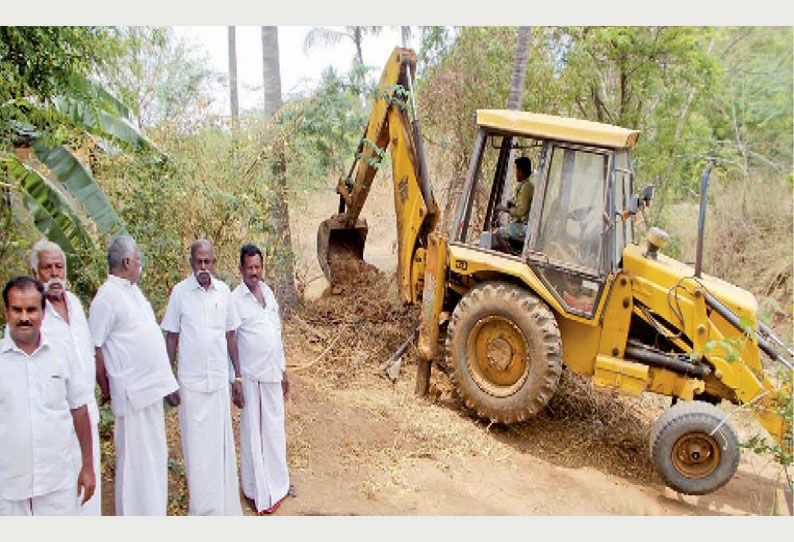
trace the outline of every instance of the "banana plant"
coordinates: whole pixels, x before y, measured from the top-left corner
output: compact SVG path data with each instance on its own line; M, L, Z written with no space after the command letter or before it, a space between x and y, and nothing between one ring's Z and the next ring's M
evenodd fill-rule
M51 144L52 138L32 127L25 127L24 134L38 160L46 167L54 181L37 169L37 164L23 162L17 155L9 153L0 154L0 160L9 178L17 183L22 194L21 202L31 215L35 226L39 231L62 248L70 261L68 268L70 280L75 281L79 255L95 253L98 232L102 238L127 232L124 223L92 175L65 146ZM60 117L92 136L128 152L157 152L162 159L166 159L144 135L139 132L131 122L128 108L100 86L82 77L74 77L70 95L57 97L51 102Z
M91 244L91 239L83 224L67 201L57 188L52 185L48 179L13 155L7 155L2 158L2 165L11 178L16 179L23 194L22 203L32 215L36 228L48 238L59 245L68 254L75 254L75 244Z

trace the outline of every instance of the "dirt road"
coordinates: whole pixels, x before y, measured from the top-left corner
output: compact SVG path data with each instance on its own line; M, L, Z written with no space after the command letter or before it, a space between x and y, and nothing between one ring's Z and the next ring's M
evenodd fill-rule
M598 412L591 412L578 419L569 415L556 416L547 412L535 420L509 427L489 427L461 410L461 404L444 391L445 376L436 374L433 383L434 400L417 400L413 395L413 367L395 384L366 372L352 377L343 387L295 375L293 379L293 395L288 404L289 450L292 480L299 494L284 505L280 514L427 515L724 515L771 514L776 468L745 452L738 473L728 485L711 495L700 497L682 496L664 487L650 465L641 435L627 434L617 425L598 425ZM632 417L643 405L643 401L621 400ZM561 394L577 390L569 385ZM614 424L625 424L626 420L616 419ZM610 432L623 436L611 439Z
M417 399L413 393L415 367L410 349L400 379L394 384L378 373L378 367L414 328L411 315L393 307L397 287L379 283L358 295L358 305L343 296L303 308L302 314L326 336L323 340L297 325L285 323L284 336L292 393L287 405L288 460L297 498L288 498L277 514L281 515L771 515L776 487L782 487L779 471L772 462L744 450L738 473L725 487L705 497L682 496L664 487L647 454L647 433L653 420L669 405L669 399L648 395L633 399L594 389L589 381L564 372L560 387L545 411L530 421L509 426L489 425L473 417L458 401L444 372L438 366L434 369L429 399ZM306 300L319 297L327 285L315 260L316 226L336 210L336 201L326 193L319 193L293 208L293 241L300 256L299 277ZM394 269L396 241L393 213L387 183L376 184L363 213L371 226L364 258L388 273ZM171 458L170 513L185 513L187 503L176 414L172 409L166 417ZM760 428L748 414L726 407L743 441ZM104 513L112 514L112 475L104 481ZM254 514L246 504L242 506L247 515Z
M292 479L299 496L286 502L281 514L415 514L660 515L771 514L779 470L769 461L744 450L738 472L729 484L713 494L700 497L684 496L664 487L647 454L647 432L653 420L669 405L669 399L648 395L638 398L627 398L594 389L589 382L564 372L561 388L546 410L534 420L510 426L488 426L463 409L443 371L434 370L430 400L417 400L413 394L415 366L405 367L396 385L377 374L377 367L393 350L395 333L406 337L411 329L385 323L382 327L360 327L360 334L381 335L372 339L388 345L373 358L357 334L346 332L341 340L351 342L347 351L338 345L331 349L302 330L293 329L285 334L294 392L288 404L288 445ZM316 263L314 240L318 223L335 211L336 199L320 192L296 208L292 221L295 245L300 254L307 299L319 296L326 284ZM362 213L371 225L364 258L386 272L394 271L396 240L390 184L382 179L376 183ZM758 431L760 426L743 411L731 415L743 440ZM333 324L327 330L333 338Z

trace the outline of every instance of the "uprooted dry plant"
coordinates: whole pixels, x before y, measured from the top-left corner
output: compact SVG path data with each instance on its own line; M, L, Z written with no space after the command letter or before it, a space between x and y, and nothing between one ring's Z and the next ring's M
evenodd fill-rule
M290 369L316 377L314 385L341 400L353 403L362 416L387 412L399 427L399 439L389 446L357 450L370 461L380 462L386 470L400 469L417 457L435 459L445 464L451 459L474 455L490 456L496 448L507 446L565 467L589 466L631 479L647 481L656 479L647 451L647 433L651 422L666 404L665 400L649 395L637 398L622 396L612 391L597 389L584 377L564 371L558 390L546 409L530 421L507 426L487 423L467 410L456 394L441 362L437 365L432 377L429 403L413 396L413 369L416 363L415 350L411 349L404 356L402 374L396 386L377 376L379 368L410 335L418 323L418 309L403 305L398 296L395 274L388 275L361 261L347 262L348 271L316 300L307 302L299 311L299 317L327 338L306 344L307 332L295 326L285 327L285 341L313 351L312 355Z
M310 370L314 374L325 375L343 386L348 373L370 366L375 367L389 358L392 354L412 333L417 321L418 308L401 304L398 298L395 277L381 272L374 267L358 259L345 263L345 273L335 275L335 281L318 299L306 302L304 306L298 309L298 316L311 326L323 332L329 338L314 358L294 367L297 371Z

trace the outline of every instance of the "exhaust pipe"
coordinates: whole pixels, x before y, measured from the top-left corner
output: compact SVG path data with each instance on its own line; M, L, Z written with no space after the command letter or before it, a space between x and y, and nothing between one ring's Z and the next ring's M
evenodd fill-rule
M702 269L702 260L706 211L706 196L709 180L711 170L714 164L714 160L710 158L703 175L701 185L701 193L698 226L697 247L694 276L700 278Z

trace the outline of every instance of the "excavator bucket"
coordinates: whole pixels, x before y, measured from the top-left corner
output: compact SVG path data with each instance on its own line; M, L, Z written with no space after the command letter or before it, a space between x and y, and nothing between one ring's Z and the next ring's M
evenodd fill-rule
M335 280L342 274L354 270L355 262L363 260L363 252L368 230L366 220L357 220L355 226L349 226L347 222L340 219L339 215L335 215L322 222L318 230L317 239L317 250L319 263L325 276L331 284L335 284Z

